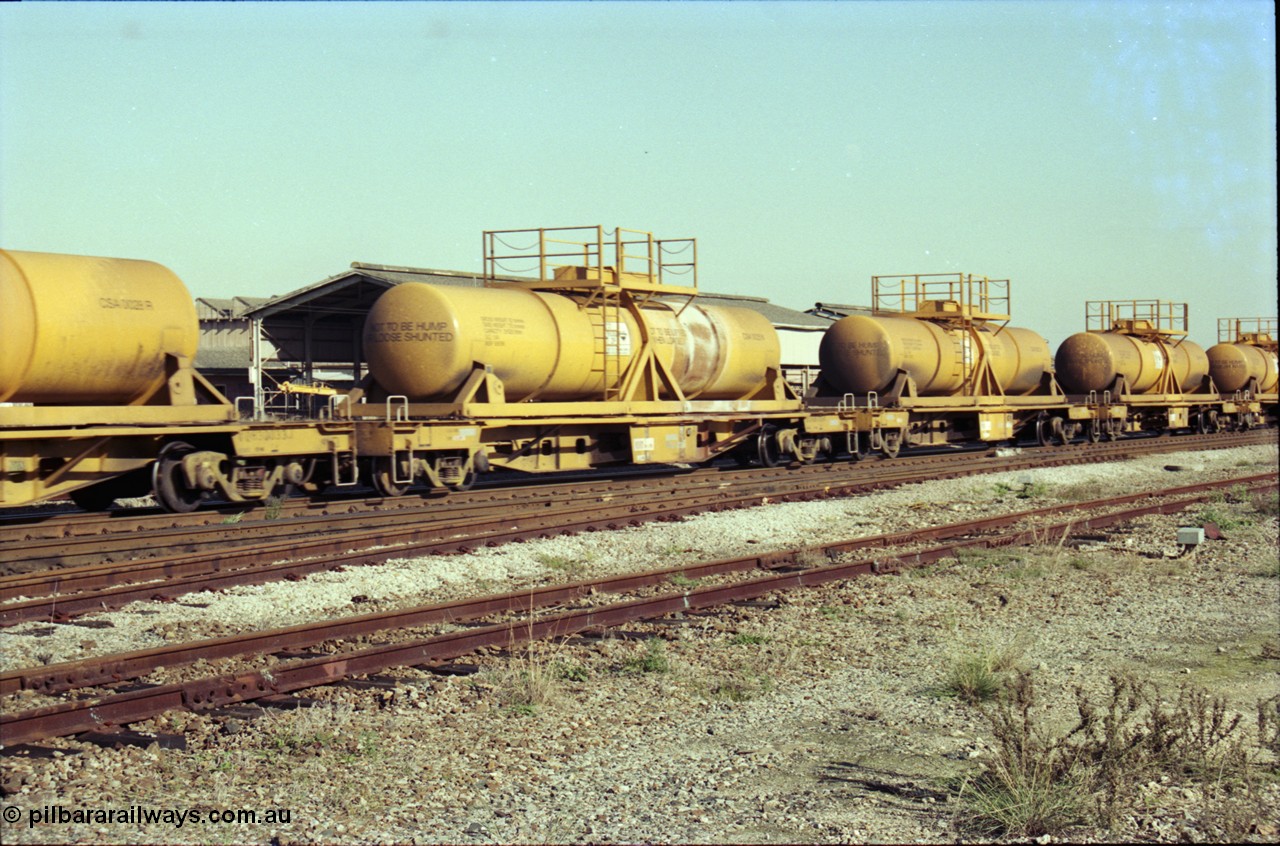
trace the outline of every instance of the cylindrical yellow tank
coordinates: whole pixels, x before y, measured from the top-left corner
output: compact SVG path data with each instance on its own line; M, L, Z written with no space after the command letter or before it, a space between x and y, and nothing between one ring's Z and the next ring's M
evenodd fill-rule
M905 371L914 381L920 396L952 396L963 389L967 374L984 351L1006 395L1025 395L1037 390L1044 374L1052 369L1047 340L1030 330L1004 326L998 333L990 327L980 327L976 334L930 321L901 317L876 317L853 315L839 320L827 329L820 344L819 355L823 378L839 390L852 393L881 392L890 389L899 371Z
M1234 392L1247 386L1251 378L1257 378L1259 391L1270 393L1276 390L1279 370L1276 353L1250 344L1238 343L1221 343L1209 348L1207 354L1209 373L1218 389L1225 392Z
M1167 371L1171 370L1176 384L1181 392L1198 389L1208 371L1208 360L1203 348L1193 342L1184 340L1173 344L1162 345L1125 334L1110 332L1082 332L1069 337L1059 346L1055 362L1059 381L1068 393L1083 393L1110 389L1119 375L1125 377L1130 393L1140 394L1153 391Z
M445 400L460 388L477 365L489 365L504 384L507 400L565 401L602 398L606 387L614 387L641 350L641 334L634 317L624 309L581 308L575 300L553 293L516 288L473 288L404 283L386 291L373 306L365 323L364 348L371 375L386 392L416 401ZM668 368L687 398L730 399L749 395L764 384L767 368L779 368L780 346L775 329L763 315L744 309L688 305L681 313L679 305L651 301L642 311L655 354Z
M166 267L147 261L0 250L0 400L41 404L126 404L146 396L165 380L165 354L194 357L198 345L199 329L194 303L182 281Z

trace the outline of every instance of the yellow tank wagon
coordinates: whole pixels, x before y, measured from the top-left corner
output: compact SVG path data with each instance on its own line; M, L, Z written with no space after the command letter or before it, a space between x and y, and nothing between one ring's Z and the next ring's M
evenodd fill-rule
M99 510L120 498L153 494L169 511L193 510L207 494L241 501L261 499L289 482L305 482L318 464L353 467L350 432L322 433L313 425L252 424L241 420L233 406L192 367L200 332L193 300L182 281L169 269L150 261L5 250L0 250L0 505L11 506L67 496L86 509Z
M247 420L191 367L199 329L190 295L176 275L155 262L0 250L0 506L68 495L87 509L150 491L170 511L189 511L209 497L256 502L296 486L311 491L368 483L387 496L420 484L459 491L490 469L549 472L638 464L699 464L724 456L768 465L879 451L892 458L906 445L974 446L1029 439L1047 445L1133 433L1274 426L1277 414L1275 320L1232 324L1209 354L1185 339L1185 326L1171 326L1169 304L1087 304L1099 324L1058 349L1056 364L1038 333L1010 326L1008 281L958 273L872 277L873 315L844 318L829 328L819 350L823 371L805 399L797 396L781 375L779 335L760 313L698 302L696 241L663 241L633 230L575 227L485 232L485 288L454 288L405 283L389 289L366 316L362 347L370 375L347 394L323 386L285 385L282 390L330 397L320 420Z
M1218 389L1227 393L1246 391L1253 395L1276 394L1280 373L1278 350L1277 318L1224 318L1219 320L1219 342L1207 351L1209 373Z
M822 372L809 408L835 403L839 421L811 419L806 426L839 426L857 418L853 439L863 451L876 448L893 455L905 442L913 445L1010 441L1031 430L1042 443L1070 441L1083 425L1093 425L1090 411L1068 408L1056 383L1048 342L1035 331L1010 326L1010 280L960 273L874 276L872 280L873 314L844 317L827 330L818 349Z
M797 445L796 421L803 405L782 377L778 333L765 317L747 309L701 306L696 301L696 245L692 240L662 241L645 232L595 227L485 232L487 287L467 290L407 282L388 291L373 306L365 325L364 348L371 375L341 410L353 416L370 480L381 492L395 494L420 481L453 488L468 487L477 473L493 468L535 472L578 470L615 463L699 463L745 445L772 462ZM513 262L535 270L527 281L498 281L498 274Z
M1248 429L1261 419L1262 407L1257 401L1223 397L1211 376L1211 361L1203 347L1187 338L1189 317L1187 304L1157 300L1103 300L1086 302L1086 331L1068 337L1058 348L1055 359L1060 383L1075 401L1099 402L1126 409L1125 432L1164 432L1191 429L1206 433L1231 426Z

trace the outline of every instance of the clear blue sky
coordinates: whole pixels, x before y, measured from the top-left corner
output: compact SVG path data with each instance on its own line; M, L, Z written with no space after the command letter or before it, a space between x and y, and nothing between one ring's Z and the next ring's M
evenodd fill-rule
M9 248L146 258L171 266L197 296L276 295L341 272L353 261L478 271L483 229L599 224L698 239L703 289L757 295L800 309L819 301L867 302L872 274L963 271L1013 279L1014 320L1057 341L1082 327L1086 298L1163 298L1191 303L1193 337L1213 344L1217 317L1276 314L1276 85L1274 8L1272 2L1064 2L0 4L0 241Z

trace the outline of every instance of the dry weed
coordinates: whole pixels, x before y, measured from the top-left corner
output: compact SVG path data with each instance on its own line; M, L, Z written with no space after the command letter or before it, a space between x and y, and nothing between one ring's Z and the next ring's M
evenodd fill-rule
M1110 828L1134 805L1143 785L1169 782L1199 785L1226 835L1242 836L1241 824L1263 807L1248 746L1241 730L1242 717L1229 711L1223 698L1185 684L1172 701L1166 701L1157 687L1125 675L1113 675L1107 699L1098 705L1080 688L1075 689L1078 721L1068 731L1056 733L1046 726L1031 676L1021 671L988 715L997 749L986 769L960 789L965 810L960 819L962 827L977 834L1024 837L1058 833L1071 826L1091 823ZM1274 702L1259 706L1259 744L1280 742L1280 717L1273 716Z

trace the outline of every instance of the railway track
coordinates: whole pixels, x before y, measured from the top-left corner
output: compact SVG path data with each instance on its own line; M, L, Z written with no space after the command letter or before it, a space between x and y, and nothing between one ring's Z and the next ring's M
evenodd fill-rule
M431 509L380 517L375 527L336 533L319 532L308 520L293 523L304 527L298 539L258 543L121 563L107 562L79 567L11 575L0 579L0 626L36 620L66 620L84 613L120 607L132 601L173 598L196 591L298 578L317 572L411 556L458 551L558 534L598 530L765 502L843 495L889 485L996 470L1018 469L1132 457L1137 451L1158 449L1173 442L1162 439L1090 446L1078 450L1036 451L1006 458L985 454L922 456L908 462L877 462L862 468L831 463L788 470L720 472L702 471L675 478L668 476L627 480L627 485L575 493L571 490L538 488L526 503L484 504L476 512L460 505L442 512ZM345 515L359 527L368 515Z
M1210 497L1214 491L1226 488L1275 489L1275 474L1261 475L1032 510L911 532L828 542L821 545L550 586L544 588L310 624L0 674L0 695L25 690L48 692L70 691L111 682L126 688L98 690L85 699L0 715L6 746L126 725L175 709L206 711L289 693L395 667L427 665L452 660L485 647L504 648L533 639L558 637L755 599L771 593L930 563L969 549L1064 540L1071 532L1115 525L1147 514L1176 512ZM157 668L254 655L267 655L426 626L488 620L463 629L295 660L285 660L257 669L163 685L135 683ZM615 602L563 609L597 595L647 591L647 595ZM918 543L926 539L934 545L857 559L854 553ZM673 591L666 589L677 576L686 587ZM564 609L541 617L537 611ZM722 577L722 584L700 583ZM494 615L518 615L494 621Z
M357 492L329 498L289 498L263 508L218 503L189 514L166 513L153 508L120 509L105 513L88 513L75 510L42 511L33 509L14 509L0 513L0 549L6 549L0 575L17 571L23 565L72 566L85 557L137 556L141 537L145 537L144 554L158 554L166 548L176 549L191 545L197 535L222 543L269 534L324 531L326 520L335 532L359 522L359 518L396 520L460 509L481 509L486 505L520 504L541 499L556 501L594 493L607 494L622 486L649 485L672 488L672 480L696 479L704 475L732 482L768 475L784 479L805 473L839 472L857 467L856 473L867 473L881 464L904 466L944 464L958 456L955 451L913 453L888 462L876 456L855 465L847 462L817 464L809 467L747 469L708 467L682 473L644 468L606 476L578 474L536 478L517 476L518 484L483 483L467 493L412 492L406 497L384 498ZM1126 450L1145 451L1152 444L1163 444L1162 452L1276 442L1275 432L1262 431L1138 439L1092 445L1083 443L1047 451L1055 453L1125 456ZM987 449L958 454L996 458L998 450Z
M605 490L620 480L675 476L671 468L622 468L612 475L569 473L535 477L499 472L478 482L473 490L460 492L413 490L404 497L385 498L362 486L349 492L334 488L323 496L292 496L261 505L211 502L191 513L167 513L156 507L115 508L106 512L86 512L70 507L47 509L26 508L0 509L0 545L33 544L42 539L56 541L70 538L136 534L216 526L237 526L242 532L260 522L269 527L282 525L295 518L351 515L384 512L396 513L445 508L451 505L513 502L535 496L540 489L549 497L570 490Z

